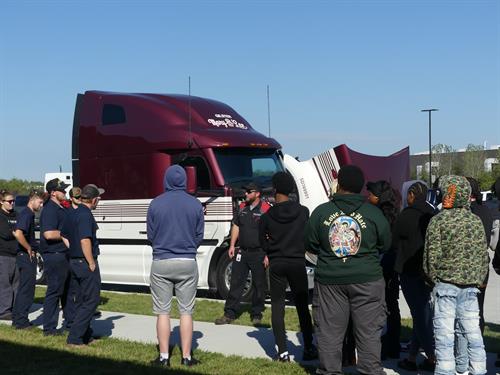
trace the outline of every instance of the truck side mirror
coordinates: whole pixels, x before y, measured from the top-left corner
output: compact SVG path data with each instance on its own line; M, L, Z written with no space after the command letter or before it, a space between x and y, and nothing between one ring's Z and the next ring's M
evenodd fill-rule
M192 195L196 194L197 188L197 171L195 166L185 166L184 168L186 172L187 180L187 187L186 189L187 193Z

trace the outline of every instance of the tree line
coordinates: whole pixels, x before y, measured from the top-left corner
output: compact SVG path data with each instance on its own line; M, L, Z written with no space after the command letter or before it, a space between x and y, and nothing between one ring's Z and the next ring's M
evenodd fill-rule
M480 184L482 190L489 190L497 178L500 177L500 147L495 157L498 161L492 167L492 171L485 171L485 161L487 157L486 151L482 145L469 144L464 152L459 152L450 145L440 144L432 145L432 175L435 177L452 174L460 175L475 178ZM425 169L419 177L427 182L428 179L428 171ZM412 171L412 178L416 178L416 171Z
M24 180L15 178L8 180L4 179L0 179L0 190L5 190L11 192L15 195L25 195L29 194L33 190L37 190L44 191L44 186L43 182L39 181L34 181Z

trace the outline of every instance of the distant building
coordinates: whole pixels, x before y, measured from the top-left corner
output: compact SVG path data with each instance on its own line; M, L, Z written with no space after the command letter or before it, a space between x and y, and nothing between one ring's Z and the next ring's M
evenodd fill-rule
M428 175L429 165L429 155L428 151L425 151L410 155L410 173L418 178L422 178L423 175ZM434 171L439 168L440 164L439 159L445 157L453 160L453 163L458 165L463 164L466 149L459 149L452 153L444 154L446 153L441 153L437 154L433 152L432 157L432 167L433 173L432 178L433 182L436 176ZM499 154L500 145L495 145L481 151L484 153L484 171L491 172L493 168L499 165L500 162L498 158Z

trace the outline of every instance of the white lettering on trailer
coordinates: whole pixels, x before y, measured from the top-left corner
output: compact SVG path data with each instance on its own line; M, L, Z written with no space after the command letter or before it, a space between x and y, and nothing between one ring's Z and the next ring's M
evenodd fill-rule
M229 115L225 114L217 114L213 115L218 119L213 119L211 118L207 120L208 123L216 127L235 128L246 130L248 128L245 124L241 123L234 119Z

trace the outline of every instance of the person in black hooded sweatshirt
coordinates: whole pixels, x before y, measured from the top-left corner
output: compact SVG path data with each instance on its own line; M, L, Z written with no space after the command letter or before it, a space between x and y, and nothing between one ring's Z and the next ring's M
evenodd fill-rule
M434 342L431 303L431 287L427 285L423 270L423 259L426 230L435 211L434 207L426 201L428 189L424 183L416 182L408 188L407 197L408 206L399 215L394 225L393 236L393 245L396 250L396 257L394 269L399 275L402 289L413 319L413 332L408 357L398 362L398 367L411 371L415 371L419 368L423 370L434 371L435 363L435 346ZM424 349L427 357L418 367L416 361L420 346Z
M313 345L312 322L308 306L308 285L305 264L304 229L309 217L308 209L296 202L289 200L289 194L294 190L294 180L287 172L277 172L272 179L276 204L272 207L261 218L259 229L260 242L267 255L264 265L269 266L272 319L272 327L278 349L277 361L286 362L290 360L286 344L286 334L284 320L286 288L289 283L299 319L300 326L304 342L303 360L311 360L318 357L317 348Z

